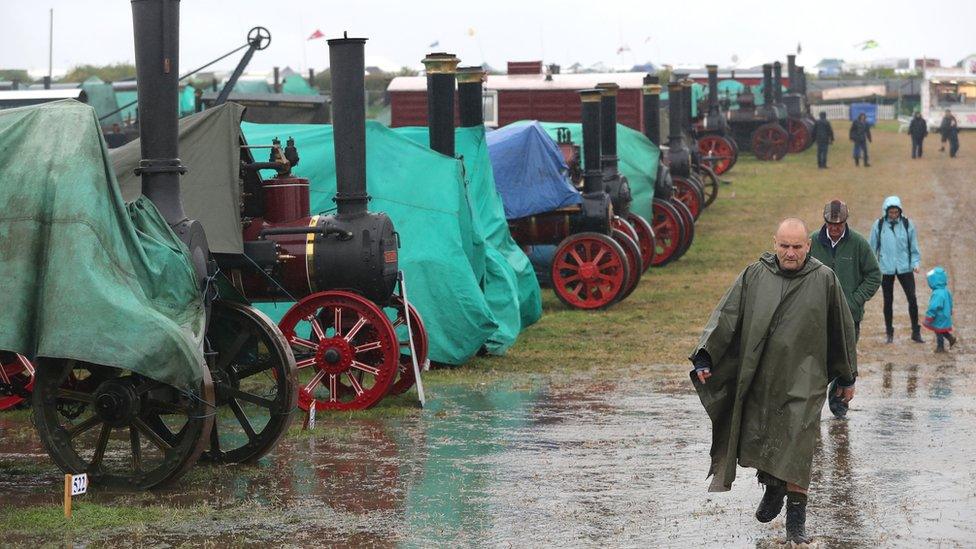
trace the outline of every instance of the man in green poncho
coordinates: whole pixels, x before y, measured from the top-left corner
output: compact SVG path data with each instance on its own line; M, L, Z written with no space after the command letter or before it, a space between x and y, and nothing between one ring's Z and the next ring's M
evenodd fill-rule
M695 368L690 377L713 424L710 475L714 475L709 491L729 491L735 478L736 464L757 469L759 481L765 485L765 492L755 515L758 521L769 522L779 515L785 497L787 504L786 532L788 540L797 543L809 542L805 532L807 492L820 418L828 383L836 379L846 403L853 399L856 374L855 335L853 319L835 272L808 255L810 247L809 232L801 219L784 219L774 237L774 253L767 252L742 272L714 310L691 357Z

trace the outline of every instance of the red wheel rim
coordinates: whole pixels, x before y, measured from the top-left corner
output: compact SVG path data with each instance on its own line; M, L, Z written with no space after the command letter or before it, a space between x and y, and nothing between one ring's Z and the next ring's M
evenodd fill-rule
M732 145L729 140L721 136L715 135L708 135L701 138L698 143L700 152L702 156L702 162L708 165L712 169L715 174L720 175L726 172L730 169L735 157L736 153Z
M596 309L612 304L629 283L629 275L625 253L616 243L607 236L595 233L581 233L567 238L559 245L553 258L551 274L554 291L561 300L573 307L583 309Z
M766 124L758 128L753 135L752 143L754 153L758 159L766 161L783 159L789 148L789 136L785 130L777 124Z
M788 152L793 153L799 153L806 149L809 143L810 138L810 134L805 124L801 120L793 119L788 119L787 124L787 130L789 134Z
M654 200L653 209L654 218L653 227L655 238L655 252L652 265L659 266L668 263L681 245L682 237L682 225L678 213L664 203Z
M637 273L640 274L644 272L644 254L639 244L639 236L635 226L632 224L630 216L633 214L628 213L628 217L614 216L611 223L612 229L620 230L628 236L633 242L638 244L638 250L640 254L638 269L634 271L632 268L631 274Z
M642 217L633 213L629 213L627 219L636 231L638 237L637 242L641 252L642 262L642 269L644 273L652 266L655 253L655 233L650 223Z
M618 301L621 301L630 295L636 288L639 283L642 271L642 261L639 247L636 241L624 232L614 228L612 234L612 238L623 248L627 261L628 269L631 274L629 281L623 292L619 294Z
M375 304L354 293L339 291L328 291L310 295L295 304L284 316L279 324L282 332L294 351L299 372L299 406L307 411L314 401L317 410L352 410L369 408L379 402L388 392L396 376L399 353L399 346L394 328L384 312Z
M674 176L672 178L675 190L675 197L686 205L692 213L696 220L700 213L702 205L701 197L693 184L685 178Z
M26 400L26 395L18 394L22 391L29 393L33 390L35 378L35 369L33 365L27 358L20 354L0 352L0 411L12 408L20 404Z
M689 250L693 242L695 233L695 221L693 217L685 204L677 200L672 199L671 205L681 220L684 230L682 236L682 240L678 250L673 257L673 260L679 260Z
M397 334L400 352L396 379L390 388L390 395L399 395L410 389L416 381L410 350L402 297L394 295L386 309L392 318L391 322ZM411 304L409 308L410 324L410 330L414 337L414 346L417 353L417 364L422 369L428 359L429 345L428 335L421 317Z

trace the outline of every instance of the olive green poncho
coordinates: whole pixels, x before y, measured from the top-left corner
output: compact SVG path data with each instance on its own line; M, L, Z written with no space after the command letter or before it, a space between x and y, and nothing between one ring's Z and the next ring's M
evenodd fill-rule
M799 271L780 270L775 254L768 252L742 272L714 310L692 355L704 348L713 360L712 376L702 385L692 373L692 380L713 425L710 475L714 475L709 491L729 491L735 478L737 461L742 467L753 467L801 487L809 486L811 465L827 384L834 378L840 378L846 386L856 378L855 334L851 313L835 273L811 256Z

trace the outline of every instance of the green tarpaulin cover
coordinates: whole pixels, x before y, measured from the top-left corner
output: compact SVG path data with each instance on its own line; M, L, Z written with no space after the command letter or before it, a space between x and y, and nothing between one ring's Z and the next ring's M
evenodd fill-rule
M631 211L653 223L652 203L660 156L659 148L640 132L618 123L617 128L617 151L619 159L618 169L628 180L633 199ZM581 156L583 155L582 140L582 125L578 123L564 123L540 122L544 129L555 141L557 129L562 127L570 130L573 142L580 145Z
M122 117L120 113L108 115L119 108L114 90L111 84L107 84L96 76L92 76L83 82L80 86L85 92L88 98L87 103L95 109L100 126L105 127L109 127L113 124L122 124Z
M118 113L121 120L126 122L136 120L138 116L137 111L138 103L132 103L138 99L136 90L125 90L123 91L115 91L116 109L123 109ZM185 85L179 94L179 113L181 117L191 114L195 112L195 96L196 88L190 85Z
M490 306L499 324L499 329L488 342L487 349L492 354L502 354L514 343L521 330L537 321L541 316L541 297L538 281L528 258L512 239L504 213L504 207L495 185L485 134L484 126L455 129L455 152L463 160L468 198L475 230L479 235L475 254L483 252L484 258L472 263L476 269L485 266L483 287ZM428 127L404 127L393 130L425 146L429 143Z
M282 89L281 93L293 95L320 95L317 89L311 87L306 80L300 75L294 74L285 78L282 83Z
M262 79L239 79L236 83L232 91L236 93L265 94L273 93L272 86L266 81Z
M30 356L73 359L127 369L188 390L199 384L203 366L202 341L205 321L202 300L184 247L149 201L143 197L128 205L122 201L94 108L74 101L60 101L42 105L0 111L0 205L0 278L3 282L0 305L0 348Z
M462 364L476 354L499 330L498 323L465 252L466 243L473 241L469 208L464 190L463 168L460 162L434 152L374 122L367 122L367 187L372 199L369 205L370 210L390 215L401 240L400 267L405 273L409 298L422 316L430 337L430 360L447 364ZM274 137L295 139L301 159L293 174L310 179L311 210L316 213L334 210L335 174L332 126L307 124L265 124L243 123L242 128L249 144L269 144ZM272 318L279 319L291 303L259 305Z

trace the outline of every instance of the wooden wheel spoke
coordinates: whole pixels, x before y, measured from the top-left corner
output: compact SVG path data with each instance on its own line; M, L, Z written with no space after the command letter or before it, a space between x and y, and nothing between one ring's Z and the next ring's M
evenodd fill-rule
M330 393L329 398L330 402L337 402L338 398L337 383L337 374L329 374L329 389Z
M299 369L307 368L316 364L316 357L309 358L296 362L296 367Z
M131 425L129 427L130 443L133 469L137 471L141 469L141 444L138 429Z
M272 408L274 405L274 401L253 394L234 387L224 385L222 389L225 394L233 399L241 400L266 408Z
M65 433L68 435L69 439L72 439L96 426L102 422L101 418L97 415L93 415L81 422L65 429Z
M304 389L307 393L311 394L314 389L322 380L326 373L324 370L321 370L316 373L308 383Z
M343 309L340 307L336 307L334 310L333 326L335 330L335 337L342 337L342 313Z
M576 261L577 266L582 266L585 262L580 257L576 249L570 249L569 252L570 256Z
M314 315L308 318L307 320L311 325L314 334L320 341L326 339L326 336L324 331L317 319L316 319ZM336 329L338 335L338 325Z
M297 336L293 336L288 340L291 345L300 347L308 350L315 351L317 350L318 346L314 343L303 338Z
M235 375L238 380L244 379L265 371L274 369L274 365L263 361L260 361L240 368L235 370Z
M95 451L90 464L90 468L93 470L99 470L109 439L112 429L110 425L103 423L95 447Z
M237 400L232 398L229 402L230 407L239 424L241 425L250 440L252 440L258 437L252 426L243 409Z
M0 380L4 383L9 385L11 382L9 377L7 373L6 372L6 365L0 364Z
M358 396L363 394L364 390L360 382L352 373L347 371L346 374L354 390Z
M172 449L172 445L140 418L133 418L132 425L152 443L164 453L166 453ZM166 431L165 425L160 424ZM172 437L172 433L170 433L170 437Z
M59 388L56 392L57 398L81 402L89 404L93 404L94 400L93 395L86 393L63 388Z
M592 263L597 264L599 264L603 257L607 254L607 250L605 248L601 247L597 253L595 255L592 261Z
M382 343L379 341L372 342L357 346L354 349L354 353L357 354L383 348L382 347Z

